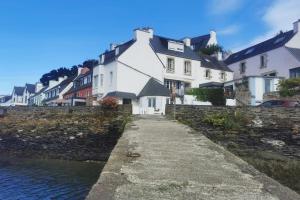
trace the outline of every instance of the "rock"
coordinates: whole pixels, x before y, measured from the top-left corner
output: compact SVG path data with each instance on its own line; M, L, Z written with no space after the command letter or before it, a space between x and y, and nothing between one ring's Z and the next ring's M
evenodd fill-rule
M285 143L284 141L271 139L266 138L262 138L260 141L264 143L272 145L272 146L281 148L282 147L286 144Z
M254 127L258 127L258 128L263 126L263 123L261 119L257 116L256 115L255 119L252 120L252 126Z
M0 111L0 118L5 117L7 113L7 109L1 108Z
M18 133L22 133L23 131L21 128L19 131L18 129Z
M81 132L76 135L80 137L83 136L83 133Z
M69 138L70 140L74 140L76 138L74 136L70 136Z

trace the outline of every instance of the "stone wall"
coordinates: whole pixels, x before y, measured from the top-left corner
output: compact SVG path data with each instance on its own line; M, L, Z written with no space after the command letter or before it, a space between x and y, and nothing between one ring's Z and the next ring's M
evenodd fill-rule
M123 105L125 106L119 106L117 110L104 110L100 107L11 107L7 108L7 113L0 120L0 156L17 156L33 158L49 158L73 160L100 160L104 161L108 159L111 151L122 133L124 125L131 114L131 106Z
M261 125L261 127L268 128L286 128L290 129L296 127L294 126L300 125L300 108L273 108L251 107L223 107L209 106L187 105L176 105L176 119L182 121L186 121L192 123L196 123L201 122L204 116L208 114L216 113L229 112L229 113L240 112L247 116L252 120L253 124L249 124L249 126ZM174 117L174 110L173 105L167 105L166 108L166 115L170 117ZM260 124L254 124L256 123L262 123Z
M300 101L300 95L296 95L291 97L281 97L279 94L279 92L271 92L269 93L265 93L263 97L264 101L271 100L293 100Z

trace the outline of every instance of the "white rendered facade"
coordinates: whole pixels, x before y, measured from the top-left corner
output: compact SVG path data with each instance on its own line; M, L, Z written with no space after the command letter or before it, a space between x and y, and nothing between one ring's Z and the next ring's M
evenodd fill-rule
M122 51L123 45L117 46L109 52L110 56L114 53L114 58L107 63L105 59L109 55L104 53L100 57L100 65L93 68L93 94L98 100L106 96L107 94L115 91L134 94L138 97L132 100L133 110L133 114L143 114L164 113L166 103L169 96L155 96L155 107L152 106L153 102L152 96L139 97L138 95L148 82L150 78L154 78L159 83L166 86L166 81L170 80L175 83L176 82L181 83L178 89L186 87L199 87L199 84L210 82L222 82L232 80L233 74L231 71L214 68L208 68L203 65L201 59L196 56L192 51L188 43L184 42L168 40L168 47L159 52L158 47L152 41L161 39L157 36L153 35L153 29L138 29L134 31L134 37L133 42L128 45L125 51ZM170 73L168 70L168 58L174 59L174 71ZM185 62L190 62L190 73L186 73L185 68ZM210 76L206 77L206 70L210 70ZM220 78L222 72L224 75ZM170 48L175 49L170 51Z
M291 31L292 37L282 45L275 48L271 48L271 50L259 53L259 54L249 57L232 63L228 63L228 67L234 72L234 79L238 79L247 76L278 76L286 78L290 78L290 69L300 68L300 60L291 53L290 48L300 49L300 37L299 28L300 20L294 23L294 27ZM264 46L276 45L276 42L280 42L282 36L278 35L276 40L271 44L267 44ZM243 64L245 66L245 70L241 70ZM235 53L230 57L234 59ZM253 46L254 51L257 46ZM251 47L249 47L249 52L251 51ZM285 33L281 35L285 36Z

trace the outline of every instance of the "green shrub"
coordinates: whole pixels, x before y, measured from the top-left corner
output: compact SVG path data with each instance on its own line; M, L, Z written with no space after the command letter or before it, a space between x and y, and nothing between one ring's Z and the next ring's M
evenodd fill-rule
M226 104L226 100L224 94L224 90L221 88L193 88L188 91L187 90L187 94L195 96L198 101L208 101L212 103L212 105L217 106L223 106Z
M239 130L246 126L248 123L249 125L250 120L247 116L240 112L228 113L230 112L224 112L222 113L216 113L205 115L203 119L203 122L213 126L216 127L221 127L225 129L226 130Z
M292 79L280 80L279 85L279 92L280 96L284 97L293 96L299 93L300 82L300 78L290 78Z

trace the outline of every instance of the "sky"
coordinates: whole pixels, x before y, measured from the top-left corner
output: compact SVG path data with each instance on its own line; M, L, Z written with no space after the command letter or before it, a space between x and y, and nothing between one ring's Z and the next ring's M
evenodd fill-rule
M191 37L208 34L211 29L217 32L218 43L226 50L236 51L264 40L273 36L281 30L292 30L292 23L300 18L300 0L173 0L42 0L8 0L10 1L0 0L0 94L11 94L13 86L22 86L26 83L37 83L43 74L60 67L68 67L79 64L88 59L97 59L99 54L108 49L110 43L123 43L133 38L133 29L140 27L152 27L155 34L178 39L185 37Z

